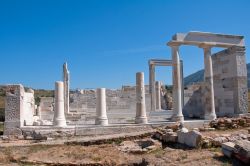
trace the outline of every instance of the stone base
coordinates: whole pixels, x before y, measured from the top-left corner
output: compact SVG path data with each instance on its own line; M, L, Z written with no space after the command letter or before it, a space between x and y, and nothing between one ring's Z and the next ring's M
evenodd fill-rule
M180 122L184 122L184 117L182 116L175 115L170 119L173 121Z
M27 132L31 133L34 131L43 135L43 136L47 136L51 138L58 138L58 134L61 136L69 137L74 136L88 136L105 135L109 135L126 133L146 131L151 131L151 130L155 131L156 128L164 126L172 126L176 124L176 122L172 122L168 121L164 122L160 121L162 122L153 123L141 124L109 124L108 126L90 125L68 125L68 126L64 128L60 128L53 126L26 126L22 127L20 131L23 132ZM194 120L190 121L185 121L185 127L190 128L200 128L204 126L204 123L208 123L210 121L198 120Z
M53 121L53 125L57 127L66 127L67 126L66 121L65 119L56 119Z
M96 118L95 123L96 125L107 126L108 124L108 119L106 118Z
M204 119L207 120L213 120L217 119L217 116L215 114L212 114L208 115L204 115Z
M137 124L147 124L148 122L147 117L136 117L135 122Z

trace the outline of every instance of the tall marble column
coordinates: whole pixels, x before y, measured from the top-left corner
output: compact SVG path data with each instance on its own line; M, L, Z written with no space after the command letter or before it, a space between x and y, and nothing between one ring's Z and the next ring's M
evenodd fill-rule
M155 66L151 64L149 68L150 69L149 73L150 71L150 81L149 79L150 83L150 87L151 101L151 111L156 111L156 105L155 90Z
M206 85L210 92L208 94L207 92L208 98L210 103L204 103L209 105L206 107L205 108L205 113L204 118L207 120L213 120L217 118L216 116L215 107L214 94L213 77L212 56L211 58L211 47L204 44L199 47L202 47L204 51L204 62L205 70L204 77ZM206 97L205 95L204 97Z
M156 82L156 108L157 110L161 110L161 82L157 81Z
M170 45L172 50L172 54L173 68L173 108L174 114L172 119L176 121L184 121L184 119L182 111L182 92L181 73L180 62L179 49L179 45L171 44L173 45Z
M140 72L136 73L136 114L135 123L140 124L144 124L148 122L147 119L146 111L145 98L145 93L144 78L144 74L143 72Z
M66 123L64 108L64 83L60 81L59 81L55 83L55 107L54 118L53 122L54 126L61 127L65 127L67 126Z
M67 115L69 112L69 88L70 84L69 86L70 74L68 68L67 63L64 63L63 68L63 74L64 90L64 110Z
M95 99L97 100L96 105L96 118L95 123L96 125L100 125L104 126L108 125L108 120L106 110L106 89L104 88L98 88L96 91L97 98Z

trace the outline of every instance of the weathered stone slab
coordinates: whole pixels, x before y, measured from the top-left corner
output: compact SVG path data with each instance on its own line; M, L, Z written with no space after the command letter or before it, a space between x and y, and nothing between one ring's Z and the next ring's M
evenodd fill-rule
M202 134L201 133L197 131L194 131L186 132L179 131L177 132L178 136L178 142L186 145L192 147L196 148L200 146L201 141L202 137Z
M228 142L224 143L220 146L222 146L222 153L226 156L230 158L231 158L233 153L235 149L235 147L234 149L235 144L231 142Z
M167 143L172 142L174 143L178 141L178 137L176 132L169 132L165 134L162 136L162 141Z
M236 157L245 163L246 163L250 164L250 141L244 140L239 140L241 141L236 141L235 144L234 148L235 148L234 152Z

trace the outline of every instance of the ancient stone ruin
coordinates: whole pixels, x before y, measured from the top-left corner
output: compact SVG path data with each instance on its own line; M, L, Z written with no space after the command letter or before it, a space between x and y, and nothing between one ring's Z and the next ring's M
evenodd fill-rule
M39 103L35 106L34 91L30 89L25 90L22 85L6 85L6 103L5 114L4 135L22 135L27 132L34 131L45 135L48 134L52 135L59 131L63 134L74 135L108 134L143 130L146 128L152 128L153 125L171 124L175 122L179 122L185 125L201 125L222 116L237 116L247 113L248 108L246 60L244 42L244 37L240 36L199 32L190 32L186 33L178 33L166 44L172 48L172 60L160 59L153 59L149 60L149 64L150 76L149 85L145 85L144 76L143 72L136 73L135 78L135 86L124 86L120 89L115 90L102 88L95 89L75 90L77 91L70 90L70 73L66 62L63 66L63 80L55 83L54 97L41 98ZM180 45L191 45L196 46L204 50L204 57L205 75L204 82L183 88L183 65L185 62L180 60L179 49ZM173 83L173 94L166 91L164 84L159 81L155 81L155 66L168 66L172 67ZM210 49L214 47L220 47L226 49L212 55ZM200 120L189 120L194 117Z

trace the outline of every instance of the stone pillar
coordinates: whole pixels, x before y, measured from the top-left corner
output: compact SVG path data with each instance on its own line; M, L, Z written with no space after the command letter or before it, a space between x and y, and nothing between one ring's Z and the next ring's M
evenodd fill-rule
M211 47L204 44L204 45L199 46L202 47L204 51L204 62L205 70L204 77L206 84L207 88L209 89L210 93L206 94L210 96L208 96L208 100L205 101L210 103L205 103L208 104L208 107L205 108L205 113L204 118L207 120L213 120L217 118L216 116L215 109L214 94L213 77L213 69L212 64L211 51ZM206 97L205 95L204 97Z
M144 73L140 72L136 73L136 114L135 123L140 124L144 124L148 122L147 119L146 111L145 100L145 94L144 77Z
M95 123L96 125L100 125L104 126L108 125L108 120L106 110L106 89L104 88L98 88L96 91L97 98L95 99L97 99L96 106L96 118Z
M67 63L64 63L63 68L63 74L64 90L64 110L67 115L69 112L69 88L70 84L69 86L70 74L68 68Z
M5 88L6 93L5 102L5 114L4 131L4 135L22 135L22 132L20 128L24 126L24 101L25 91L23 86L18 84L16 85L7 85Z
M149 74L150 72L150 81L149 79L150 83L150 87L151 103L151 111L156 111L156 106L155 91L155 66L151 64L150 65L149 69L150 68Z
M182 112L182 91L181 74L180 60L179 53L179 45L171 45L172 51L173 70L173 108L174 114L172 119L176 121L184 121L184 118Z
M184 82L183 69L183 62L184 61L180 60L181 70L181 81L182 89L181 87L182 91L182 109L184 106Z
M157 81L156 82L156 108L157 110L161 110L161 82Z
M55 83L55 106L54 117L53 122L54 126L61 127L65 127L67 126L66 123L64 108L64 83L60 81L59 81Z

